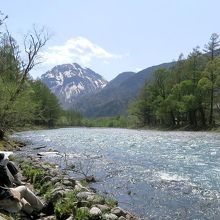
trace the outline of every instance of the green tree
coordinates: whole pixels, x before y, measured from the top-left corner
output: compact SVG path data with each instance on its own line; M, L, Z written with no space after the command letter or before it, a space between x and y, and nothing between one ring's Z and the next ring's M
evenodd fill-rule
M210 38L210 41L205 45L205 49L204 50L207 54L209 57L209 61L207 64L205 73L205 77L206 77L210 80L211 84L210 95L210 106L209 121L209 125L213 125L213 113L214 95L214 90L216 78L216 76L218 73L218 68L216 65L217 62L218 64L218 60L216 63L216 51L219 47L220 43L219 39L219 35L215 33L213 33Z
M32 99L36 105L35 111L34 122L39 125L47 125L48 127L52 127L55 125L59 118L61 114L62 109L61 108L58 100L55 95L51 92L47 86L43 84L40 80L37 80L32 82L32 87L34 92L32 94Z

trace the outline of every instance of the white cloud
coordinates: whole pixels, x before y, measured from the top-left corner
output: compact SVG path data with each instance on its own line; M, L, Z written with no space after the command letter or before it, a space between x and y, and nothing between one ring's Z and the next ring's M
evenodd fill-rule
M69 39L64 45L56 46L49 47L47 51L46 51L40 54L46 64L50 65L54 65L66 63L70 63L77 62L82 65L87 66L89 66L91 61L95 59L100 59L106 62L109 62L106 60L115 59L121 59L123 55L119 55L108 52L104 49L102 48L98 45L94 44L90 41L87 39L83 37L77 37L75 38Z

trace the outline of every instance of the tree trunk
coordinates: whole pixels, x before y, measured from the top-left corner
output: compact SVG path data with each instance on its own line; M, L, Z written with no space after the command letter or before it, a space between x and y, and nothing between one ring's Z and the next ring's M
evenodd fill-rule
M213 92L214 94L213 81L212 84L211 95L210 100L211 98L210 103L211 101L210 105L210 109L209 122L210 127L213 123L213 102L214 96Z
M170 114L172 125L175 126L175 117L172 111L171 110Z
M202 106L201 105L199 109L201 116L202 126L205 127L206 126L206 122L204 110Z
M0 130L0 139L1 141L4 137L5 133L1 128Z

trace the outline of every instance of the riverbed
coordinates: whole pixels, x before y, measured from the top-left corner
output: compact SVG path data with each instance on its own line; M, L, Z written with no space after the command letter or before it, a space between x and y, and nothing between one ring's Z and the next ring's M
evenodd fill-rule
M18 138L29 143L20 153L25 155L29 154L36 155L40 152L50 151L56 153L51 153L43 157L43 160L56 163L63 169L67 168L70 175L78 177L85 175L94 175L98 181L92 184L91 186L107 197L113 197L117 199L121 207L131 211L144 219L220 219L220 134L208 132L170 132L143 130L117 129L87 128L61 128L63 129L46 130L22 132L14 134L13 137Z

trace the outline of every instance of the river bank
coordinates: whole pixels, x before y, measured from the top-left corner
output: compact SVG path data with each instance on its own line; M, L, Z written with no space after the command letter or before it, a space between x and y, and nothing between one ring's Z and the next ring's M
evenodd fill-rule
M45 220L53 220L57 219L64 220L71 220L75 219L80 220L98 219L102 220L139 220L141 219L117 206L117 201L110 198L106 198L96 193L94 190L90 189L88 184L85 186L81 185L91 180L92 179L85 180L81 182L80 181L70 177L55 164L42 161L40 157L29 156L25 158L21 155L14 158L22 173L25 178L26 184L34 188L37 194L45 200L48 205L48 211L47 215L41 214L38 219ZM17 150L26 145L19 141L11 140L4 140L1 142L4 149L2 150ZM9 215L4 212L0 214L3 219L22 219L29 219L28 216L25 216L20 213L16 215Z
M219 133L213 132L204 132L160 131L144 130L93 128L67 128L62 129L22 132L13 135L21 140L26 140L32 144L21 150L23 155L31 155L35 156L37 152L50 151L50 149L59 153L67 156L68 165L74 164L78 168L82 168L86 171L90 171L89 175L94 175L98 181L90 184L95 189L102 195L116 198L122 208L137 214L143 218L166 219L176 219L180 218L185 219L217 219L219 211L218 208L220 203L219 190L220 189L219 178L220 163L219 158L220 153L219 144L220 138ZM41 158L46 162L55 162L64 169L67 167L63 157L59 155L48 155ZM70 177L75 177L76 173L73 169L69 171ZM44 147L39 150L35 149L39 147Z

